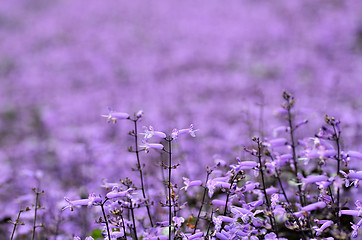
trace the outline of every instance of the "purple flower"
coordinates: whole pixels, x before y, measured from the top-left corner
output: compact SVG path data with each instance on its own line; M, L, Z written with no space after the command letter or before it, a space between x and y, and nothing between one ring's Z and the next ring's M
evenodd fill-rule
M63 207L62 211L69 208L72 212L75 206L86 206L90 207L93 205L97 204L101 202L101 198L96 196L94 193L90 193L88 199L84 199L76 200L71 201L70 199L66 198L65 199L65 200L68 204L68 206Z
M175 128L175 130L174 128L171 134L171 138L175 140L176 139L180 136L178 135L186 134L188 133L189 134L193 137L196 137L196 131L199 131L197 130L199 129L195 130L193 124L191 124L189 128L183 129L181 129L179 130Z
M323 225L319 228L315 226L312 228L316 231L316 235L319 236L323 233L324 230L333 224L334 224L333 221L329 220L318 220L317 222L318 224L322 224Z
M269 140L267 145L268 145L273 148L274 148L286 145L287 143L287 139L283 138L276 138L278 139Z
M114 124L118 121L116 120L127 119L130 117L129 114L121 112L116 112L112 110L109 108L108 107L109 113L106 115L101 115L102 117L106 117L107 119L108 124L109 122L113 121Z
M362 160L362 153L355 151L348 151L347 154L348 157L351 158L355 158L359 160Z
M186 192L188 188L192 186L200 186L202 185L202 181L201 180L197 180L191 181L187 178L185 177L183 177L184 183L185 186L180 189L185 189Z
M301 209L303 211L308 212L316 210L319 208L324 208L326 207L326 203L324 202L315 202L317 203L313 203L306 206Z
M277 238L277 235L274 233L268 233L270 234L266 234L264 240L288 240L284 238Z
M125 191L118 191L118 187L114 187L111 192L107 193L106 196L106 197L110 199L114 198L123 197L127 196L129 198L131 197L130 193L132 193L134 189L130 188Z
M185 221L183 217L173 217L173 221L175 225L175 228L178 229L179 229L184 221Z
M150 143L147 141L143 141L143 143L144 144L140 145L140 149L141 147L143 151L144 150L147 154L149 151L149 149L163 150L164 148L164 146L162 144L158 143Z
M144 133L139 133L142 135L144 135L144 137L146 140L152 138L153 136L157 136L161 138L166 138L166 134L162 132L158 131L155 131L152 126L149 126L149 128L145 127L143 127L144 131Z
M252 169L256 167L257 165L258 164L254 161L242 161L238 158L237 157L238 164L236 165L231 165L231 166L236 172L242 170Z
M356 224L355 224L351 222L351 226L353 230L351 234L353 238L356 238L358 235L358 231L359 229L362 225L362 219Z
M224 188L230 188L230 183L225 182L223 181L227 181L227 178L223 178L225 177L221 178L217 178L209 180L208 181L206 184L206 186L208 189L208 193L210 198L211 198L215 190L215 188L219 187Z

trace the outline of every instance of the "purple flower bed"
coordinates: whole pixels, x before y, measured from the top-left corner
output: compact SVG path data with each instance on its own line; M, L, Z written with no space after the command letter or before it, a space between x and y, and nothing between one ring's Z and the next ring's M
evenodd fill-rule
M22 0L0 3L0 198L0 233L3 239L267 239L361 239L362 195L358 184L362 178L361 109L362 23L360 2L317 1L232 1L227 4L214 1L159 2L123 1L69 1Z

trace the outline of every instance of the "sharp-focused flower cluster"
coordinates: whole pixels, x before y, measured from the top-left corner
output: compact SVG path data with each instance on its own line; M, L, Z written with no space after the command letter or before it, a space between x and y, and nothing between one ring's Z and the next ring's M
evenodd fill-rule
M346 151L342 149L341 122L332 117L325 116L326 125L312 138L297 139L296 130L304 124L294 124L295 115L293 111L294 99L289 93L283 93L284 101L286 130L283 136L263 140L259 137L254 137L249 145L244 147L246 155L237 158L229 165L223 160L217 159L214 165L206 168L206 181L182 177L183 186L179 189L175 173L182 163L174 164L173 159L177 157L173 150L177 145L175 141L180 135L188 133L194 138L196 131L192 125L185 129L175 129L168 135L149 126L141 133L137 133L137 123L140 118L135 114L134 120L127 114L111 112L111 119L118 115L135 122L135 129L129 133L135 138L136 147L128 149L136 154L137 166L134 170L139 172L140 180L137 184L135 176L133 180L127 178L119 183L103 184L108 190L104 197L89 194L88 199L72 200L66 199L68 204L64 209L73 209L77 206L99 206L102 214L98 221L104 240L121 239L231 239L254 240L260 239L271 240L299 239L308 240L326 239L331 240L357 238L359 229L362 224L362 203L358 200L354 203L347 200L358 186L358 181L362 179L362 173L349 168L349 162L361 158L362 154L356 151ZM149 155L139 155L142 150L153 155L158 151L161 156L157 162L162 174L158 185L144 182L144 173L149 164L143 160ZM138 145L138 135L142 143ZM151 154L150 149L156 150Z

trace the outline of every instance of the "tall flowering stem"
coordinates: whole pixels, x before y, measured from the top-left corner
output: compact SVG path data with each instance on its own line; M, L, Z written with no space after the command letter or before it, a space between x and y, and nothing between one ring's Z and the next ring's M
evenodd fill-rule
M171 197L172 199L171 190L171 183L172 157L172 140L174 140L170 137L165 140L168 142L168 149L167 151L169 156L168 171L168 198L169 216L169 240L171 240L171 233L172 215L172 210Z
M338 176L340 173L341 151L340 138L341 134L340 125L340 121L335 119L336 118L332 117L326 116L325 119L326 123L331 125L333 129L333 132L332 139L335 141L337 149L337 153L336 157L337 161L337 170L336 175ZM339 229L340 227L340 223L341 225L339 213L340 209L340 186L337 186L337 197L336 202L337 206L336 208L337 222Z
M207 170L207 174L205 183L203 195L201 204L197 217L195 224L195 225L194 229L193 234L195 234L199 220L203 206L205 202L205 199L208 188L207 189L206 184L208 181L209 177L212 172L212 170L208 168Z
M138 169L140 174L141 188L143 197L146 201L146 206L149 219L150 223L152 227L154 226L153 223L152 219L149 205L149 201L147 197L146 196L144 184L144 180L142 168L140 161L138 142L138 130L137 123L140 118L136 115L134 119L132 120L134 123L134 131L132 135L134 135L135 143L135 151L137 159L137 169Z
M20 217L21 213L25 211L29 211L30 209L27 207L25 210L20 208L20 210L19 211L16 219L15 222L13 222L10 220L8 221L14 225L11 236L10 240L13 240L15 233L17 225L23 225L25 224L20 222Z
M291 143L292 153L296 179L297 179L298 189L299 196L301 205L305 207L305 199L303 198L302 189L299 178L298 177L298 167L296 149L294 135L294 131L297 129L293 126L292 115L291 110L294 105L295 101L293 97L288 93L287 92L283 92L283 97L286 101L286 102L283 106L287 111L287 117L289 128L290 137Z
M108 198L106 198L103 202L102 201L100 205L101 207L102 212L104 219L104 223L105 221L108 237L108 239L111 240L110 230L109 227L107 215L105 214L104 205L108 200Z
M294 219L294 220L297 224L302 234L302 236L303 240L305 240L307 239L305 235L304 231L301 225L299 220L298 219L295 215L292 209L291 208L291 204L288 198L284 187L281 180L279 169L276 166L275 169L275 175L279 184L279 186L282 191L284 197L287 203L287 207L286 205L285 208L291 215ZM270 152L266 151L266 153L269 157L270 155L271 160L274 161L274 159Z
M270 222L272 226L273 230L277 236L278 238L278 233L276 221L274 217L274 215L271 208L271 204L266 191L266 186L265 182L264 175L262 160L262 143L258 137L254 137L253 140L253 141L257 143L258 147L258 156L257 154L259 165L259 169L262 181L262 187L267 206L267 215L269 215ZM270 213L268 212L271 211Z
M39 198L40 194L44 193L44 191L39 191L38 188L34 188L32 189L36 195L36 197L34 209L34 213L33 228L32 240L36 239L35 238L36 232L36 228L42 226L42 225L37 226L36 224L37 218L37 212L40 207L39 202Z
M134 212L134 208L132 200L130 198L129 204L130 202L130 208L133 225L133 228L135 236L135 238L136 240L138 239L137 234L135 219Z

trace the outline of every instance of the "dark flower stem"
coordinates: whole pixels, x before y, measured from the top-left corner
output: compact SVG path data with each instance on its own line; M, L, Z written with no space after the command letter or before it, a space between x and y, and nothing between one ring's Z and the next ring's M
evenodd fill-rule
M287 202L288 206L287 205L286 209L293 217L298 226L302 233L303 240L306 240L306 237L301 225L299 221L294 214L294 213L291 208L291 204L288 198L282 183L280 176L280 174L277 168L275 168L276 176L277 179L280 187L282 191L284 197ZM273 161L273 158L270 154L270 156Z
M169 156L168 171L169 169L168 176L168 198L169 216L169 240L171 240L171 233L172 215L172 210L171 197L172 199L171 192L171 179L172 161L172 146L171 141L172 143L172 138L168 138L170 139L167 139L168 145L168 152Z
M138 169L140 174L141 186L142 193L143 197L146 201L146 206L149 219L151 226L152 228L153 226L153 224L150 209L149 205L149 201L147 197L146 196L144 185L143 173L142 168L140 161L138 145L138 133L137 122L139 118L136 118L133 120L134 124L134 130L135 148L135 153L136 153Z
M130 202L130 208L132 219L133 225L134 235L135 233L135 238L136 240L138 239L137 234L135 219L134 212L134 210L131 199Z
M205 184L202 200L201 204L197 217L195 224L195 228L194 229L193 234L195 234L199 220L202 209L205 202L205 199L208 188L206 186L207 183L210 175L211 173L210 169L209 171L208 169L207 174Z
M33 189L36 195L35 205L34 212L33 230L32 239L33 240L35 239L36 231L36 229L37 211L39 207L39 196L41 192L39 192L38 188L35 188Z
M126 232L124 219L122 214L120 215L122 222L122 226L124 234L124 239L126 239Z
M207 231L205 238L206 240L209 235L209 233L211 226L211 225L213 222L214 209L212 209L212 214L211 212L210 220Z
M18 221L20 221L20 216L23 211L20 207L19 213L18 211L18 215L14 223L13 223L14 225L10 240L14 240L13 239L16 229L17 225L22 224Z
M104 219L104 223L105 221L108 237L108 239L111 240L110 230L109 227L108 223L108 219L105 213L104 206L104 205L108 200L108 198L106 198L100 205L101 207Z
M261 175L262 181L262 185L263 191L266 201L267 207L267 211L271 211L270 212L269 218L274 232L277 236L278 238L278 234L277 225L274 216L273 212L272 211L270 202L268 196L267 197L266 186L264 176L263 166L261 157L262 145L259 138L255 138L256 142L258 145L258 156L259 166L260 164L259 169Z
M340 146L340 136L341 132L339 131L337 131L335 123L333 122L332 124L334 132L334 138L337 148L337 176L339 176L340 172L341 153ZM337 192L337 200L336 198L337 204L336 212L337 218L337 223L339 229L341 224L339 214L340 208L340 188L338 185Z
M300 184L299 185L300 181L298 177L298 167L296 149L295 145L294 132L295 128L294 130L292 119L291 108L292 107L290 103L288 102L287 108L288 116L288 121L290 132L291 145L292 149L293 162L295 170L295 175L297 180L298 186L298 191L301 205L304 206L306 205L305 200L303 197L301 185Z

